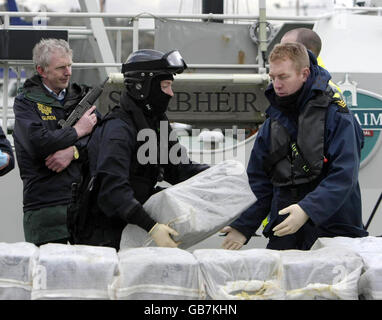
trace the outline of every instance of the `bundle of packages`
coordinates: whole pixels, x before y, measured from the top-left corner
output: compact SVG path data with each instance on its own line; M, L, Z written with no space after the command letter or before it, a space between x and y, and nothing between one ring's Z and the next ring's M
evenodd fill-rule
M142 248L125 249L118 252L119 258L119 267L120 275L116 277L111 287L111 291L114 299L133 300L177 300L204 299L205 295L204 289L202 285L200 270L197 262L193 255L187 251L176 248L169 248L148 247Z
M39 249L34 244L25 242L21 242L17 243L0 243L0 300L31 300L32 280L32 273L37 261Z
M349 300L358 299L358 283L362 269L363 263L361 257L352 251L345 248L328 247L312 251L286 250L281 252L282 269L281 278L282 287L286 292L286 299L342 299Z
M112 282L114 277L118 272L118 257L114 248L79 245L47 244L40 247L40 253L33 277L32 299L109 299L108 287Z
M324 247L345 247L360 255L363 260L363 271L360 277L359 286L359 294L361 298L373 300L382 300L382 237L378 237L368 236L369 237L355 238L344 237L326 238L319 238L311 249L318 249Z
M252 249L236 251L217 249L201 249L193 251L193 253L200 265L208 297L212 299L235 300L239 300L249 299L253 300L276 299L283 299L284 293L278 280L280 264L280 255L278 251L263 249Z
M160 223L167 224L180 234L173 240L181 242L179 248L186 249L212 235L231 222L255 202L256 198L250 188L247 175L244 167L240 162L233 160L226 160L212 167L179 184L175 185L153 195L144 203L143 207L153 219ZM156 245L147 232L135 225L128 224L122 233L120 248L130 248Z

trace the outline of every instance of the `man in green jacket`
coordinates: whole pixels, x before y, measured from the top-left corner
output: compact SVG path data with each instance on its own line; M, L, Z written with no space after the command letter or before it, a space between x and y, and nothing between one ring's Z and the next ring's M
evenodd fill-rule
M23 193L24 229L25 241L40 245L50 242L67 243L69 235L66 225L67 206L71 198L71 184L80 177L80 169L81 155L84 150L89 135L97 121L94 106L85 113L73 127L61 128L58 124L59 120L66 119L88 91L88 87L70 83L72 71L72 51L65 40L51 39L43 39L33 48L33 59L37 73L26 81L14 103L15 125L13 133L16 155L24 188Z

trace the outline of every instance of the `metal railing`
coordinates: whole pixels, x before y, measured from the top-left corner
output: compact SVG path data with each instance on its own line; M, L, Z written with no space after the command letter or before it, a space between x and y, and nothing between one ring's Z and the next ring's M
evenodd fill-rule
M90 68L121 67L121 51L123 39L121 33L123 31L132 31L132 47L135 52L139 47L139 31L151 31L155 32L155 28L143 28L139 26L140 19L166 19L189 20L210 21L214 20L250 22L259 21L260 15L206 14L152 14L147 12L126 14L118 13L84 12L12 12L2 11L0 15L3 22L0 29L25 29L25 26L16 26L10 25L10 17L31 17L37 20L41 19L60 17L81 18L123 18L131 20L132 26L105 26L105 30L117 33L116 41L115 62L101 62L91 63L83 62L73 63L73 68ZM33 25L32 28L39 29L64 29L68 30L69 39L86 39L94 34L93 30L86 27L70 26L49 26ZM17 72L23 67L32 65L32 62L24 61L6 61L2 60L0 66L4 68L3 85L3 106L8 106L8 95L9 67L16 67ZM301 16L266 16L267 21L298 22L310 22L331 17L336 12L333 12L315 17ZM189 64L188 66L195 69L210 68L217 69L221 68L232 69L236 68L255 69L260 67L260 64ZM352 9L339 8L339 10L360 11L358 12L371 11L382 12L382 8L356 8ZM2 108L2 126L5 133L7 130L7 108Z

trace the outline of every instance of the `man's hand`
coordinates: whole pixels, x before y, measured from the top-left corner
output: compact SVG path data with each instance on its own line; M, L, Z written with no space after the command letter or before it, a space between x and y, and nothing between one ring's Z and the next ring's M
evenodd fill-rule
M156 223L153 228L149 231L149 233L155 242L158 247L171 247L175 248L180 244L176 242L171 238L171 235L175 236L179 235L177 231L168 226L164 224Z
M93 128L97 122L97 117L95 113L93 113L96 108L96 106L92 106L89 110L87 110L84 114L77 122L73 127L76 131L78 136L78 138L80 138L89 134L90 134Z
M297 203L287 207L279 211L279 215L283 215L289 213L289 216L282 222L273 228L272 231L274 231L274 235L281 237L286 235L293 234L296 232L308 221L309 217L301 207Z
M56 152L48 156L45 160L45 164L48 168L49 169L58 173L62 171L69 166L69 165L73 159L74 151L73 146L68 147L68 148L56 151Z
M222 248L224 249L233 250L238 250L243 246L247 239L246 238L242 233L235 229L229 226L225 226L220 232L225 233L227 233L224 240L222 244Z

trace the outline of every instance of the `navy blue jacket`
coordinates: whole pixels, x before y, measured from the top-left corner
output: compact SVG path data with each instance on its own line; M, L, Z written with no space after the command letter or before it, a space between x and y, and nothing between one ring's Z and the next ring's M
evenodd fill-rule
M368 234L363 227L360 189L358 179L360 160L360 154L364 141L363 131L351 111L341 113L341 107L332 102L328 108L326 118L324 140L324 153L328 161L319 179L319 184L302 198L298 203L307 214L317 230L317 235L323 237L344 236L355 237L364 236ZM263 169L263 162L269 152L271 119L276 119L291 132L291 138L296 139L298 133L296 119L288 116L275 106L275 93L272 83L267 89L265 93L271 104L266 112L268 117L259 131L252 151L247 170L250 185L258 201L230 225L245 235L248 240L254 234L265 218L269 215L269 222L264 231L265 236L270 236L280 209L280 203L288 203L287 193L281 192L281 188L273 186ZM311 63L310 68L311 73L303 87L302 92L298 100L298 110L302 111L308 100L313 98L318 91L325 91L327 84L331 77L326 70L318 66L315 57L310 54Z

